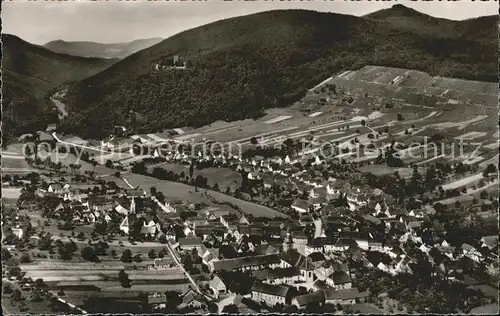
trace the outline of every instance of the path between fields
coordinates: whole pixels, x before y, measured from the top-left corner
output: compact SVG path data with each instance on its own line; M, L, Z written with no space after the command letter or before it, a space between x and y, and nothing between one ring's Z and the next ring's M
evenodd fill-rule
M63 144L69 145L86 149L92 150L109 154L110 152L111 151L107 151L93 147L82 145L64 141L59 138L56 134L57 133L53 132L52 135L55 140Z

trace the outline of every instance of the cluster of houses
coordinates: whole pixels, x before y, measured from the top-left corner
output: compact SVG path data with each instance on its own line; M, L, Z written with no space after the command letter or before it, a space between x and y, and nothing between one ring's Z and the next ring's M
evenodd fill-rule
M248 180L262 180L263 186L269 189L276 185L303 193L303 197L294 201L290 207L299 214L298 219L255 219L229 207L203 207L181 218L179 209L173 205L152 200L162 208L161 216L146 214L136 206L136 200L146 197L146 192L138 189L126 190L88 190L61 183L51 183L36 192L40 195L58 196L61 201L51 214L60 218L68 218L76 227L74 233L91 234L97 222L116 223L121 234L128 235L139 225L142 236L158 241L163 237L179 252L197 252L212 278L208 284L211 296L222 299L229 293L235 280L227 277L227 272L244 272L250 274L253 281L249 299L268 306L283 305L294 305L300 310L312 304L352 304L365 300L370 290L360 291L356 286L354 262L368 268L377 269L390 274L411 273L418 259L408 250L410 246L425 256L434 267L433 274L439 274L449 279L455 279L475 269L485 267L485 273L498 277L498 236L485 236L480 240L453 246L447 241L446 232L439 223L426 220L433 212L432 207L409 211L398 209L391 197L379 190L366 187L353 187L349 183L331 178L326 181L321 173L314 177L301 171L294 172L293 162L287 157L272 162L256 159L230 161L237 164L236 170L248 170ZM182 307L198 308L204 304L200 294L191 289L182 294ZM162 306L166 303L164 295L156 294L148 296L151 305ZM334 205L333 200L345 198L344 206ZM319 156L314 163L322 164ZM221 156L212 159L227 159ZM15 231L22 236L23 232Z
M269 220L265 222L253 221L247 216L219 210L207 210L185 221L186 238L177 239L177 251L191 251L196 248L213 277L210 283L211 294L218 298L227 294L234 280L225 278L225 273L229 271L250 272L255 281L251 291L251 300L270 306L292 304L301 309L312 303L352 304L364 300L369 293L353 287L355 270L348 264L353 261L368 268L377 269L393 275L412 272L417 260L407 249L409 244L426 256L434 267L434 271L449 279L455 279L458 273L463 273L484 263L490 268L492 275L498 274L498 236L486 236L476 245L462 244L459 248L450 246L446 240L446 233L438 223L427 224L424 217L432 214L432 210L399 211L388 206L385 199L375 199L357 207L355 213L348 207L334 207L328 205L316 211L310 209L298 220ZM307 234L305 227L319 225L320 234ZM297 289L306 288L308 292L298 295ZM331 226L336 227L335 231L325 232ZM311 214L320 214L314 220ZM171 235L172 240L177 237Z

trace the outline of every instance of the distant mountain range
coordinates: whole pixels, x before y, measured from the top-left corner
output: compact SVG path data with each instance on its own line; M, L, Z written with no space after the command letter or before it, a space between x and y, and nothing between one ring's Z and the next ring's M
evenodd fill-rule
M70 112L61 127L63 131L77 133L82 136L100 138L106 135L114 125L122 125L137 133L179 126L199 126L218 120L234 120L260 116L266 108L289 105L303 97L308 89L329 76L342 70L356 69L368 64L415 69L438 75L496 82L498 78L497 16L491 16L462 21L453 21L435 18L397 4L390 9L383 10L361 17L302 10L279 10L260 13L218 21L180 33L120 60L94 59L61 55L11 36L9 41L4 39L4 49L10 56L4 66L11 74L6 81L11 100L18 99L21 92L34 95L71 80L65 102ZM186 67L171 67L176 55L186 62ZM14 57L16 52L29 57L29 63Z
M39 129L45 129L47 124L57 119L57 113L52 112L53 106L49 99L50 94L62 84L69 84L97 73L118 60L114 59L103 59L76 57L53 52L41 46L30 44L15 36L7 34L2 34L3 51L2 58L2 103L3 107L2 128L2 139L6 140L11 136L35 131Z
M144 49L157 44L163 40L162 38L150 38L146 39L140 39L125 43L113 43L109 44L83 41L72 41L68 42L61 40L52 41L45 44L44 47L52 51L75 56L105 58L123 58Z

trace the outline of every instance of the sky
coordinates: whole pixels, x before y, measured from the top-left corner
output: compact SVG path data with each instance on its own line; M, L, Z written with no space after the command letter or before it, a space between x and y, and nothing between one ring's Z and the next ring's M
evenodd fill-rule
M433 16L456 20L460 20L482 16L498 14L498 1L474 1L470 0L448 1L433 1L429 2L404 0L383 2L373 1L318 0L314 1L224 1L220 0L192 1L148 1L144 0L128 1L109 0L93 1L88 0L50 1L7 0L2 2L2 32L16 35L29 42L41 45L53 40L61 39L67 41L92 41L106 43L128 42L136 39L156 37L166 38L188 29L222 19L275 9L306 9L327 12L333 12L361 16L377 10L388 8L397 3L405 5L419 11Z

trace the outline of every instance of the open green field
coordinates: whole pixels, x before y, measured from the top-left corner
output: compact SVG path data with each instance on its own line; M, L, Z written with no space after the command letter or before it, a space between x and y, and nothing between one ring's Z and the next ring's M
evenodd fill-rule
M2 174L17 174L22 175L36 170L28 165L23 154L23 148L22 150L24 144L18 143L11 144L4 150L2 150L1 156L2 170Z
M155 179L155 178L130 173L123 176L133 186L138 186L148 191L150 187L155 187L164 194L167 199L174 200L182 200L189 201L193 203L200 202L204 202L210 205L213 204L203 192L208 192L213 198L219 202L228 202L238 206L242 212L252 214L255 216L272 217L278 216L282 217L286 215L267 207L250 202L242 200L214 191L199 188L197 193L194 187L180 183ZM123 181L121 180L117 181L117 185L126 188L130 187ZM113 176L102 177L107 181L113 181L120 180Z
M411 176L413 172L414 171L410 168L399 168L391 167L383 165L368 165L358 168L359 169L357 170L363 173L370 173L376 176L392 175L393 174L397 171L402 178L412 177Z
M217 183L220 189L224 191L228 187L232 190L236 189L240 185L241 181L241 177L239 173L227 168L211 168L213 167L200 170L195 168L193 173L193 177L200 175L206 178L209 186L212 186ZM159 167L165 170L171 171L177 174L183 172L187 175L189 175L189 165L185 165L174 163L162 163L159 164L148 166L148 171L151 172L155 168Z

